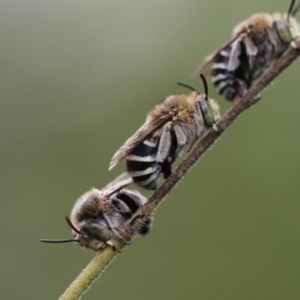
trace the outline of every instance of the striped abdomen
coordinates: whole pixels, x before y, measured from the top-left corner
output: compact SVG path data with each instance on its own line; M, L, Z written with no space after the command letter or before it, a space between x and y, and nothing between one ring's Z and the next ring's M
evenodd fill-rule
M221 53L217 56L212 68L213 70L212 75L213 73L212 81L213 83L216 87L219 93L229 100L233 100L237 94L239 85L237 81L236 82L236 77L235 72L231 71L228 70L229 56L230 58L231 51L231 47L229 47L219 52Z
M150 139L145 140L134 149L131 154L126 157L127 161L127 170L130 176L131 176L135 183L142 187L149 189L156 189L158 182L160 173L162 169L161 164L157 163L156 158L157 153L158 149L158 140Z
M147 201L148 200L139 193L140 192L127 190L126 189L119 192L116 197L112 199L112 203L121 213L125 214L128 219L131 218L134 213L147 202ZM151 228L153 217L149 216L144 222L139 229L138 232L143 235L148 234Z
M212 74L213 76L212 81L219 93L229 100L233 100L236 96L240 89L250 89L253 80L259 77L270 64L271 64L275 57L275 46L268 40L258 41L252 40L257 50L256 54L251 56L247 55L246 46L242 41L237 52L238 53L232 53L232 47L230 46L220 52L216 58L212 68ZM230 55L232 56L230 66L229 63Z

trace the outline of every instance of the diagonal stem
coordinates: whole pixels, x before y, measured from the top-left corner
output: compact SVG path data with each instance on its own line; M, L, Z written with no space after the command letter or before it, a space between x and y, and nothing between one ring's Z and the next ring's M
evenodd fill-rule
M134 215L122 228L121 232L126 236L126 240L132 238L136 234L138 229L142 223L154 210L163 200L172 189L195 164L203 155L219 138L237 118L243 112L248 108L257 103L260 99L260 93L282 72L300 55L300 41L297 42L298 49L292 49L263 77L243 96L243 99L239 98L235 99L234 104L231 108L222 118L218 123L218 132L210 131L201 141L189 154L186 158L177 168L153 194L145 205L138 211ZM65 292L59 299L64 300L78 299L101 274L101 273L117 254L111 247L107 247L97 254L89 264L79 275ZM114 239L113 244L120 250L125 246L120 240Z

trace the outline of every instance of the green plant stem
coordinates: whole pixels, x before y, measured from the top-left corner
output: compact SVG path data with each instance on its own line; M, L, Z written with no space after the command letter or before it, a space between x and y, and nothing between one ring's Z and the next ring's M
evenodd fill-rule
M189 154L186 158L178 167L153 194L148 201L122 228L119 232L129 240L133 238L144 219L151 214L154 210L163 200L166 196L183 177L187 172L219 138L237 118L240 114L260 100L260 93L282 72L300 55L300 42L298 42L298 49L292 49L264 76L241 98L239 97L234 100L234 104L218 123L218 132L210 131L201 141ZM62 300L78 299L87 289L101 274L101 273L117 254L111 247L107 247L95 255L96 256L80 274L60 298ZM119 251L126 246L114 237L113 242Z

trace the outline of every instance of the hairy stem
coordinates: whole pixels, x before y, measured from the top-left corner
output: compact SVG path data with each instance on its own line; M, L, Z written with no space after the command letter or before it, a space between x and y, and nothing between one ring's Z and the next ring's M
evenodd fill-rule
M148 201L123 227L121 231L122 235L125 235L127 239L132 239L145 218L151 214L173 188L183 177L187 172L219 138L237 118L240 114L260 100L260 93L285 69L300 55L300 42L298 42L298 49L293 49L289 52L263 77L241 98L236 98L232 107L222 118L218 123L218 132L212 131L193 149L182 163L178 167L153 194ZM75 280L60 298L62 300L78 299L87 289L100 275L101 273L117 254L111 247L107 247L95 255L95 257ZM125 246L115 238L113 242L119 251Z

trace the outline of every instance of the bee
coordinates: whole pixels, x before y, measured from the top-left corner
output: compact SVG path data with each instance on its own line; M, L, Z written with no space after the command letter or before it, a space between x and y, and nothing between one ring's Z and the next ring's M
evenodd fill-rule
M94 188L84 194L76 201L71 213L70 220L67 216L66 219L73 232L74 238L70 239L54 240L42 239L41 242L52 243L58 243L75 242L85 248L97 251L106 245L110 245L115 251L116 249L111 240L113 236L117 237L127 244L129 244L118 234L118 229L142 206L147 202L147 199L137 191L133 191L123 188L132 182L131 178L124 178L124 175L123 174L101 190ZM139 233L143 235L149 233L152 222L152 216L149 216L139 229Z
M201 93L195 88L186 83L178 82L178 84L192 90L188 96L184 95L172 95L167 97L153 108L148 114L145 123L124 144L115 154L111 160L109 170L110 170L121 160L126 157L127 163L127 171L136 184L147 189L156 189L159 181L160 172L167 178L171 173L171 165L186 145L192 146L194 142L211 128L217 130L216 126L216 122L220 117L218 104L212 99L208 98L208 94L207 83L204 76L200 74L203 82L205 93Z
M295 0L292 0L290 7L287 13L275 13L271 14L263 13L258 13L243 21L236 26L233 31L232 37L218 49L208 56L204 60L195 71L196 74L200 72L207 66L211 64L212 81L218 92L228 100L232 100L238 95L242 95L251 87L252 81L258 78L270 64L280 57L290 46L296 47L296 39L300 37L300 26L293 17L300 8L300 2L293 10Z

